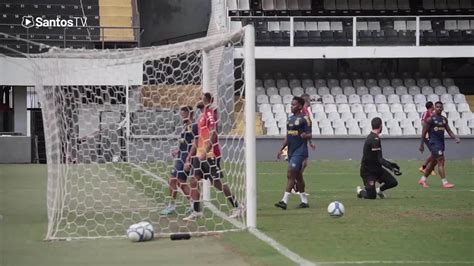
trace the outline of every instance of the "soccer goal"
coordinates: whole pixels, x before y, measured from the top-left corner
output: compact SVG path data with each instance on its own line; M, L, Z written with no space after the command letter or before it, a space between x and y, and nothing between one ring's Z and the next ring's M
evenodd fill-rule
M49 223L46 239L104 238L124 236L129 225L142 221L153 223L157 237L183 232L199 235L256 227L255 137L255 93L254 30L250 26L238 31L166 46L119 50L91 50L51 49L46 53L37 55L33 58L44 123L48 169L47 202ZM210 92L214 97L213 107L217 113L217 125L222 156L221 165L224 176L223 181L227 183L236 199L245 210L241 217L229 218L232 207L221 192L210 186L208 181L201 181L200 185L203 216L195 221L184 221L188 211L189 200L183 192L179 191L176 201L176 213L169 215L160 214L170 199L168 180L174 165L173 150L178 147L183 126L179 113L180 108L186 106L195 107L203 92Z

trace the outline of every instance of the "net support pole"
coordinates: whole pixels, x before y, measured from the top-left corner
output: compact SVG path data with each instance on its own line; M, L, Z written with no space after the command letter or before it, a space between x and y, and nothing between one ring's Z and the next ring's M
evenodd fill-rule
M130 94L129 96L130 90L130 81L125 88L125 98L126 112L125 117L126 121L125 128L126 126L125 139L125 148L126 158L126 162L130 162L129 160L130 156L129 151L130 131L130 105L129 100Z
M244 71L245 83L245 147L246 177L246 211L246 223L248 228L256 228L257 217L256 214L257 205L256 190L256 141L255 118L255 103L256 99L255 86L255 57L254 53L255 49L255 31L253 26L249 25L245 27L244 42L244 60L245 67Z
M203 63L202 73L203 77L202 78L202 87L203 93L209 92L212 93L211 90L211 72L210 74L211 68L210 56L209 51L207 51L203 50L202 65ZM202 197L203 201L210 201L211 195L211 184L209 180L203 178L202 181ZM214 95L215 98L218 95Z

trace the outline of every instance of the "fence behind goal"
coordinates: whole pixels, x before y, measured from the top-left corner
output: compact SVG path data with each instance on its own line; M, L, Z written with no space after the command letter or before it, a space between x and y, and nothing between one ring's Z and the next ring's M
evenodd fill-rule
M202 234L242 229L248 226L255 226L255 164L254 105L254 91L253 28L248 28L232 33L219 35L168 46L111 51L52 49L47 53L36 55L34 59L43 116L47 150L48 172L47 203L49 223L46 239L121 237L131 224L146 220L153 224L157 237L179 232ZM160 215L170 199L168 181L175 159L172 154L182 140L180 135L184 127L178 112L182 106L195 107L203 92L210 92L214 97L213 108L217 111L219 142L222 151L221 166L224 176L223 181L227 183L238 202L248 210L246 215L236 218L228 218L232 208L221 191L209 187L209 181L201 183L201 197L203 217L195 221L182 221L188 215L189 199L180 191L176 199L177 213L173 215ZM90 78L104 74L117 76L116 82L101 82L101 77ZM233 59L237 49L249 55L242 59ZM113 71L121 68L123 73L119 75ZM250 122L251 130L244 126ZM218 71L210 71L211 66Z

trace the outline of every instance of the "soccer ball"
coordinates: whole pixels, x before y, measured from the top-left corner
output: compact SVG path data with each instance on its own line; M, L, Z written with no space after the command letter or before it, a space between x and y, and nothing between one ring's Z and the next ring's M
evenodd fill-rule
M331 217L336 217L334 218L342 217L345 211L344 205L341 203L337 201L333 201L335 202L331 202L328 207L328 212Z
M138 242L147 241L153 239L154 235L154 231L153 226L148 222L144 221L139 223L131 225L128 229L127 231L127 235L129 239L133 242Z

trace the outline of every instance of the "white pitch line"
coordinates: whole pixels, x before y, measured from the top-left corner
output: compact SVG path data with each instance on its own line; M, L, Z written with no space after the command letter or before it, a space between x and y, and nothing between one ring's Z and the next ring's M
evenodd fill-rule
M276 250L281 254L299 265L306 266L318 266L318 264L309 261L303 258L297 254L293 252L284 246L257 229L249 228L249 232ZM226 214L219 210L212 204L206 202L205 205L208 208L218 216L226 220L231 223L235 226L239 228L244 229L245 225L235 219L229 218ZM168 185L168 183L162 178L139 165L131 163L133 166L143 171L151 176L156 179Z
M450 264L470 264L470 265L474 264L474 261L332 261L334 262L329 261L327 262L320 262L319 264L323 265L344 264L443 264L441 265Z

